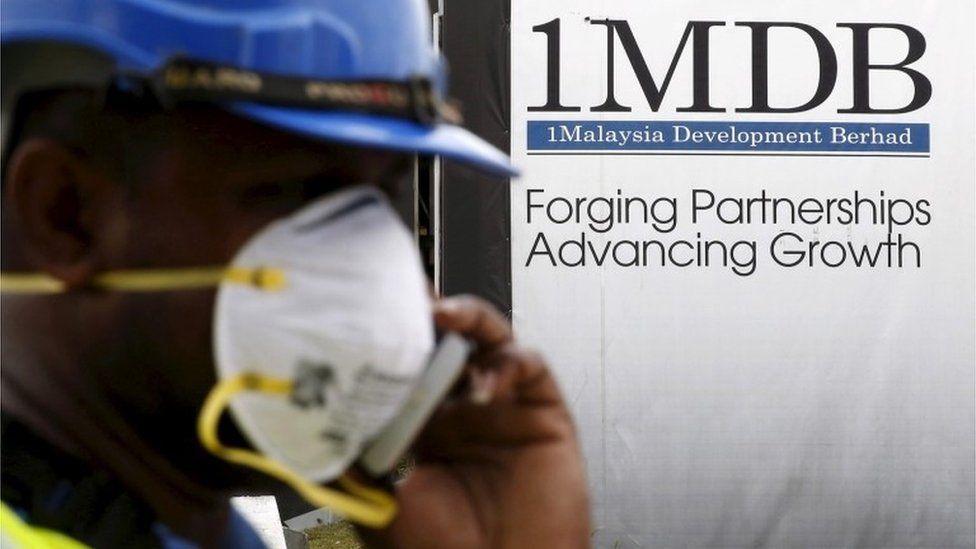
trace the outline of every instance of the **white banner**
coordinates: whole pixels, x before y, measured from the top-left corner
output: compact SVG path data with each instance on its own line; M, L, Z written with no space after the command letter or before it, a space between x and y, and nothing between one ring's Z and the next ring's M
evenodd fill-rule
M594 506L596 547L974 547L974 213L974 17L972 0L778 2L703 0L512 0L511 153L526 175L512 185L513 316L520 337L543 350L557 370L581 430Z

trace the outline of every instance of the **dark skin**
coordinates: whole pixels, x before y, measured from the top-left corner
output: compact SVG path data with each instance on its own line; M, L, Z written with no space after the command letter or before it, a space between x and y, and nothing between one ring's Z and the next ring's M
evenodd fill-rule
M54 444L109 471L149 505L177 533L208 547L217 545L222 534L211 525L227 517L227 494L250 490L276 491L282 488L261 475L210 457L196 441L195 422L199 407L215 380L211 352L212 290L128 294L93 291L87 287L98 273L111 270L225 265L251 236L271 221L334 189L360 182L377 182L388 188L411 167L409 157L396 153L316 143L249 122L212 108L136 114L91 112L82 100L46 106L37 129L27 130L11 153L4 173L3 226L3 271L44 272L65 282L72 291L54 296L3 296L2 309L3 407ZM472 370L493 373L474 377L483 394L494 397L489 405L458 401L444 405L419 442L417 470L396 491L402 511L387 531L363 533L372 544L421 547L586 546L588 515L582 468L573 427L558 390L541 359L514 344L507 322L485 302L463 297L440 306L435 320L442 328L460 331L479 343ZM233 442L239 436L229 424L222 435ZM83 138L75 142L58 137L76 132Z
M576 548L589 546L589 514L584 475L575 429L559 389L541 356L516 344L509 323L495 308L475 297L463 296L444 299L435 306L435 320L442 329L458 332L477 342L478 350L470 364L474 398L454 398L441 406L416 444L416 466L396 491L400 512L387 530L363 535L371 545L405 548Z

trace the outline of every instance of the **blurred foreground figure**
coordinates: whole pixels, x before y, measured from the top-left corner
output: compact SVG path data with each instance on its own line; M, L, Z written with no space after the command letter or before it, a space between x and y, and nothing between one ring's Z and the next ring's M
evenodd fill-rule
M516 346L505 318L479 299L459 297L430 304L423 270L411 236L388 203L395 182L411 170L413 155L441 155L502 176L514 175L506 156L459 127L459 114L442 99L444 80L440 59L431 48L424 1L350 2L335 0L8 0L2 9L3 161L2 244L2 547L260 547L259 539L227 503L230 495L294 489L315 505L328 506L355 522L369 545L405 547L578 547L588 545L588 505L575 431L556 384L539 357ZM416 387L434 369L435 328L473 343L466 380L439 406L414 445L416 466L394 490L364 464L364 451L375 447L419 399Z

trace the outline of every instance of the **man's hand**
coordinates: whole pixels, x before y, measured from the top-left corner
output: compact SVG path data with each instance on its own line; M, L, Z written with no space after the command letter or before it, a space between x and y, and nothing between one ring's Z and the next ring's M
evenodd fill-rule
M447 401L436 413L417 442L415 468L395 491L401 511L388 529L380 532L363 532L367 543L407 548L489 548L569 549L589 546L589 512L583 467L573 424L555 382L540 357L515 345L509 323L490 304L472 297L455 297L443 300L434 307L438 328L461 334L478 344L471 361L472 385L469 397Z

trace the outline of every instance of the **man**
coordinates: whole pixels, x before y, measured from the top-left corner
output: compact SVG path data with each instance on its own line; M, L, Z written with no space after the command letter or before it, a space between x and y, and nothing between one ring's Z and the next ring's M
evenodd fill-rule
M503 155L443 120L454 116L435 94L440 64L429 47L424 3L406 0L366 6L324 1L113 0L101 2L24 0L5 3L2 15L4 109L2 365L4 540L26 546L81 544L96 547L257 547L253 532L228 508L230 494L283 489L275 479L207 453L196 433L201 407L217 381L213 352L215 293L213 286L154 283L148 290L110 284L105 273L152 272L154 282L198 265L228 265L274 222L366 181L388 192L411 165L410 154L442 154L497 173L510 173ZM406 547L585 547L589 535L585 486L573 425L545 363L513 342L511 329L499 313L476 298L458 297L437 302L433 316L439 329L462 334L477 344L470 366L476 400L452 399L439 409L417 442L413 472L394 491L400 511L389 525L361 531L370 545ZM222 424L220 436L241 445L253 442L229 421ZM364 80L378 84L365 89L346 83ZM17 285L18 280L41 280L41 285Z

